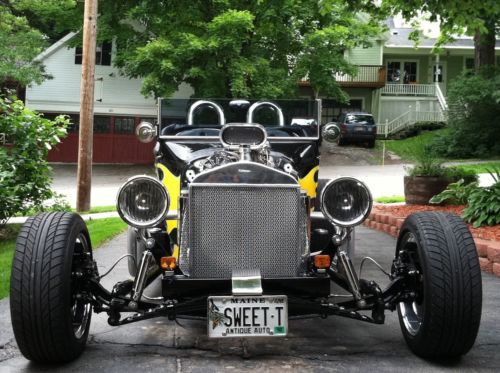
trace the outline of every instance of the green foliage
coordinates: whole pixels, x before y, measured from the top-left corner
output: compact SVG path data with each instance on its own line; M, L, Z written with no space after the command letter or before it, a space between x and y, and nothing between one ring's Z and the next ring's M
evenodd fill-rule
M345 101L346 97L335 81L335 73L352 73L354 68L342 58L346 49L359 45L366 45L378 35L380 28L374 20L357 17L356 13L347 11L348 1L337 1L325 12L322 2L314 0L264 0L254 1L228 0L192 1L188 2L147 0L139 2L130 2L103 0L99 3L100 15L99 22L100 38L109 39L115 38L118 48L117 55L114 61L129 77L144 77L142 92L146 95L170 97L183 82L192 85L196 97L248 97L271 98L297 96L297 80L308 77L315 92Z
M495 35L498 35L498 30L500 26L500 2L496 0L473 1L453 0L382 0L379 12L382 16L401 14L406 20L411 21L414 28L419 28L420 20L428 20L434 22L439 22L441 34L435 46L435 52L439 52L441 46L450 41L457 35L467 34L474 37L478 68L492 63L484 56L488 55L494 62L495 54ZM356 3L366 4L370 0L355 0ZM414 41L417 37L417 31L412 36Z
M445 202L452 205L463 205L467 204L470 196L474 192L479 188L477 182L469 183L465 183L463 179L461 179L454 183L449 184L446 190L432 197L429 202L432 204L440 204Z
M15 16L2 7L0 7L0 84L14 82L19 82L25 85L33 81L39 83L46 77L44 73L42 65L34 59L43 49L46 45L43 35L37 30L32 29L24 18L20 18Z
M0 133L5 135L7 146L0 146L0 223L17 213L24 213L36 206L42 206L44 202L56 196L50 188L51 177L47 159L48 150L54 145L60 142L60 138L66 135L66 130L69 120L63 116L59 116L53 121L46 119L42 116L26 108L22 102L14 97L0 96Z
M500 224L500 167L489 172L494 181L493 185L486 187L480 187L477 182L466 184L463 179L455 183L450 184L446 190L432 198L430 202L435 204L446 202L450 204L467 205L463 212L462 217L465 221L472 223L474 227L479 227L485 225L493 225Z
M449 130L435 139L432 145L433 150L443 156L459 158L476 157L484 158L490 156L500 155L500 143L498 139L500 131L500 107L493 93L500 91L500 71L496 71L494 78L487 78L482 75L463 75L453 82L449 90L449 117L448 124Z
M413 167L407 169L408 176L435 176L433 177L447 176L447 172L442 160L434 155L428 148L427 144L421 137L414 139L414 146L410 152L410 158L414 163Z
M447 166L446 169L446 175L452 180L456 182L462 179L465 185L473 183L477 183L479 178L477 172L473 169L464 168L456 166Z
M52 42L68 30L74 28L79 22L74 22L78 12L75 0L19 0L0 2L0 87L4 86L13 87L19 85L25 86L33 82L38 84L50 76L46 74L42 63L34 58L45 48Z
M485 225L493 225L500 224L500 183L498 182L491 186L483 188L479 188L471 193L468 200L468 206L464 209L462 217L463 217L465 221L472 223L474 227L477 227Z

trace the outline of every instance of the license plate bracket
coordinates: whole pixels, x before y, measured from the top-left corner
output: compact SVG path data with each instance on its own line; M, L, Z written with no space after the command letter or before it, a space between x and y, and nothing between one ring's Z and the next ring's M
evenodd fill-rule
M286 336L288 332L288 311L287 296L283 295L239 296L227 295L229 296L214 296L208 297L208 313L207 318L208 322L207 329L209 338L252 337L279 337Z

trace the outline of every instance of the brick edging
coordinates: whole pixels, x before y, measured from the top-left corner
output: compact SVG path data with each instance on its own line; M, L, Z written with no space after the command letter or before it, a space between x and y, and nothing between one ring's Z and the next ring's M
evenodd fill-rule
M480 265L482 270L500 277L500 241L482 239L477 237L473 237L475 242L479 258ZM384 232L396 238L398 237L400 229L405 219L403 218L397 218L389 214L374 212L373 211L363 224L368 227L374 229Z

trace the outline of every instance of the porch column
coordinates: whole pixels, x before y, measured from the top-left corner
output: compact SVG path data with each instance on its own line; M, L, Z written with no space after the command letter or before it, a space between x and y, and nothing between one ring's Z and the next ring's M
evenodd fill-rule
M440 59L440 55L438 54L436 54L435 59L434 77L434 80L436 84L439 82L439 71L438 71Z

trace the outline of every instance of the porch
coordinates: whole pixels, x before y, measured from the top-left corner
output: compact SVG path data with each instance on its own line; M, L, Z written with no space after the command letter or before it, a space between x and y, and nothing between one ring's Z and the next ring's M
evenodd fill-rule
M336 73L335 78L341 87L346 88L382 88L386 83L386 68L382 65L357 65L357 73L352 75ZM299 81L299 86L306 87L310 87L310 83L307 77L306 77Z
M336 80L340 85L341 87L358 88L379 88L384 87L386 80L386 68L382 65L357 65L357 75L339 74L335 75Z
M399 84L389 83L382 87L381 92L382 95L403 96L436 96L436 84Z

